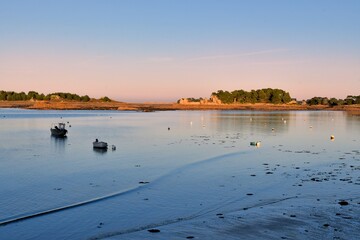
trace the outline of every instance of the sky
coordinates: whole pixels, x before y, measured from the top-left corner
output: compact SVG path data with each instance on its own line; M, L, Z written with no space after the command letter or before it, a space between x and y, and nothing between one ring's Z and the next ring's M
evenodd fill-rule
M208 97L219 89L231 91L241 89L279 88L289 92L291 96L300 100L316 96L344 98L348 95L360 95L360 0L304 0L298 1L280 0L94 0L0 0L0 90L21 92L36 91L40 93L69 92L97 98L107 96L115 100L131 102L172 102L184 97Z

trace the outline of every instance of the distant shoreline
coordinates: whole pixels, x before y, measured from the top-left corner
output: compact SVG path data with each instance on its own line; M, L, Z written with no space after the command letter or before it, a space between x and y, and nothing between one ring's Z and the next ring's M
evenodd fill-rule
M280 104L257 103L255 104L190 104L166 103L129 103L113 101L109 102L95 101L84 102L76 101L54 101L0 101L0 108L17 108L26 109L49 110L107 110L130 111L140 111L145 112L179 110L245 110L268 111L300 111L311 110L315 111L319 110L336 111L344 111L352 113L356 115L360 115L360 105L344 105L331 107L326 105L312 105Z

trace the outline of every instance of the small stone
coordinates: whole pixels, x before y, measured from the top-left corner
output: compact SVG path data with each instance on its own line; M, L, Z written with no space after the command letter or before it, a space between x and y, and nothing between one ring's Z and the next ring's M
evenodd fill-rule
M347 201L343 200L339 202L338 202L341 206L345 206L349 204Z
M144 181L140 181L139 184L148 184L150 182Z

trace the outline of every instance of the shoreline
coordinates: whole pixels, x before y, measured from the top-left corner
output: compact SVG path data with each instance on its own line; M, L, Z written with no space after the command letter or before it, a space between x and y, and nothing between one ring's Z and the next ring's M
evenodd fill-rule
M279 104L268 104L264 103L248 104L189 104L167 103L129 103L113 101L111 102L91 101L87 102L67 101L0 101L0 108L18 108L25 109L48 110L107 110L130 111L140 111L144 112L163 111L188 110L239 110L262 111L317 111L321 110L332 111L345 111L356 115L360 115L360 105L345 105L332 107L325 105L301 105Z

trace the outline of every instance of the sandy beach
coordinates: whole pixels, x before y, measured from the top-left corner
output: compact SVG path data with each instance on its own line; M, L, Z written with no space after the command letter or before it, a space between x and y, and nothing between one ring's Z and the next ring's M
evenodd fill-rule
M190 104L164 103L130 103L114 101L110 102L92 101L88 102L66 101L0 101L0 108L20 108L29 109L52 110L109 110L132 111L143 111L147 112L156 111L179 110L244 110L267 111L291 111L295 110L304 111L309 110L345 111L354 114L360 114L360 105L346 105L330 107L323 105L317 105L311 106L305 105L283 104L263 104L259 103L255 104Z

